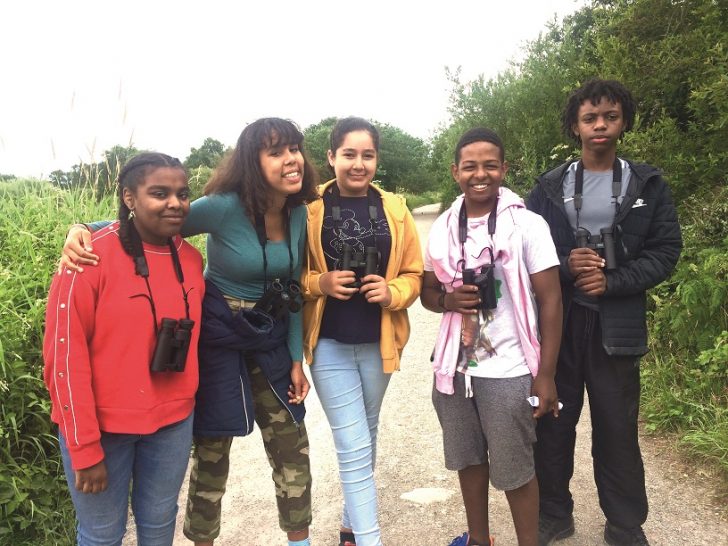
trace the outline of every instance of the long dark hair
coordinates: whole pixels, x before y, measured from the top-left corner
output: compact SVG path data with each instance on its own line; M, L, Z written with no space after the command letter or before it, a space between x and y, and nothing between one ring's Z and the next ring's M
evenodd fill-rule
M264 215L269 205L270 187L261 169L259 154L261 150L276 146L297 145L304 157L303 180L301 191L287 197L286 206L292 208L317 199L317 174L306 154L303 144L303 134L292 121L272 117L259 119L245 127L238 140L235 148L222 162L204 188L204 195L233 192L237 193L249 219Z
M162 153L152 152L143 152L130 159L121 170L118 177L118 190L119 202L118 219L120 224L119 235L122 245L126 253L133 257L143 256L143 249L141 237L135 227L133 221L129 219L130 210L124 202L123 193L125 188L135 193L138 187L150 173L159 168L168 167L179 169L186 173L183 165L178 159Z

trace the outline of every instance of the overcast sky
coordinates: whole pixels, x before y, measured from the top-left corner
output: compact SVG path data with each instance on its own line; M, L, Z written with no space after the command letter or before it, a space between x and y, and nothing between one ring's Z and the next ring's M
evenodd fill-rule
M463 79L495 76L521 55L524 42L537 38L549 21L579 9L587 0L425 0L309 1L127 0L120 2L73 0L7 0L0 5L0 173L42 177L55 169L69 170L72 164L97 160L101 152L117 144L157 150L184 158L208 136L233 146L244 125L262 116L278 116L293 119L303 128L329 116L356 115L395 125L418 137L427 138L446 120L450 86L444 69L461 67Z

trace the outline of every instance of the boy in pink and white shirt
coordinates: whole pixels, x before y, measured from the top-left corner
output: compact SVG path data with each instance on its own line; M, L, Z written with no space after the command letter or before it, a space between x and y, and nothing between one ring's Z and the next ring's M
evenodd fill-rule
M451 546L478 546L492 543L487 513L489 481L506 492L520 546L538 544L538 488L533 460L536 418L549 412L558 413L558 403L554 381L555 365L560 342L562 317L557 255L546 222L528 210L517 195L501 185L507 171L502 142L492 130L477 128L464 133L456 147L452 175L464 193L433 223L426 251L422 304L431 311L444 313L433 356L434 374L433 402L443 429L446 467L459 473L469 531L454 539ZM490 292L475 285L463 283L463 270L482 272L492 266L492 276L488 281ZM537 395L541 404L533 409L526 399Z

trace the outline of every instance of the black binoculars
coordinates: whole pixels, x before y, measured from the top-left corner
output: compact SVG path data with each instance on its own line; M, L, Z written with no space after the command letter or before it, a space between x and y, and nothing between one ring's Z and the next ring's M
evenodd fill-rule
M595 251L605 259L605 265L607 270L613 270L617 268L613 230L611 227L603 228L600 231L600 235L592 235L586 228L580 227L576 231L575 235L576 241L577 248L589 248Z
M362 285L361 278L371 274L375 274L378 272L379 260L379 254L376 247L366 247L364 253L355 251L351 245L343 244L342 251L342 257L340 263L341 270L350 270L359 274L363 268L363 275L358 275L355 281L347 287L360 288Z
M150 367L151 372L162 372L166 371L179 372L184 371L189 348L194 321L189 319L183 319L177 320L169 318L161 318L161 326L157 334L157 340Z
M276 320L281 320L287 312L298 312L301 308L301 304L299 300L301 293L301 288L299 283L294 280L290 280L283 282L276 278L269 286L267 290L253 308L266 313Z
M484 313L497 307L497 301L494 274L494 264L484 264L479 270L473 269L464 269L462 274L463 284L477 286L479 291L479 297L481 302L478 306L479 310Z

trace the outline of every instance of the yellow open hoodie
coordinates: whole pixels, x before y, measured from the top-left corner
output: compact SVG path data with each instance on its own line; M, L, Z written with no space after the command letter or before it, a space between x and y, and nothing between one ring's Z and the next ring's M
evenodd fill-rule
M390 373L398 369L402 350L409 338L410 328L406 309L417 299L420 293L423 273L423 262L418 234L413 218L406 206L404 198L371 185L381 195L384 212L390 229L392 242L385 278L392 294L391 305L382 309L380 345L384 373ZM320 276L328 270L321 242L321 236L324 213L324 199L319 199L307 205L307 258L304 263L301 280L305 301L303 312L304 344L304 356L308 364L313 364L313 352L318 340L321 322L327 296L322 293L319 283ZM321 195L336 181L332 180L318 188Z

